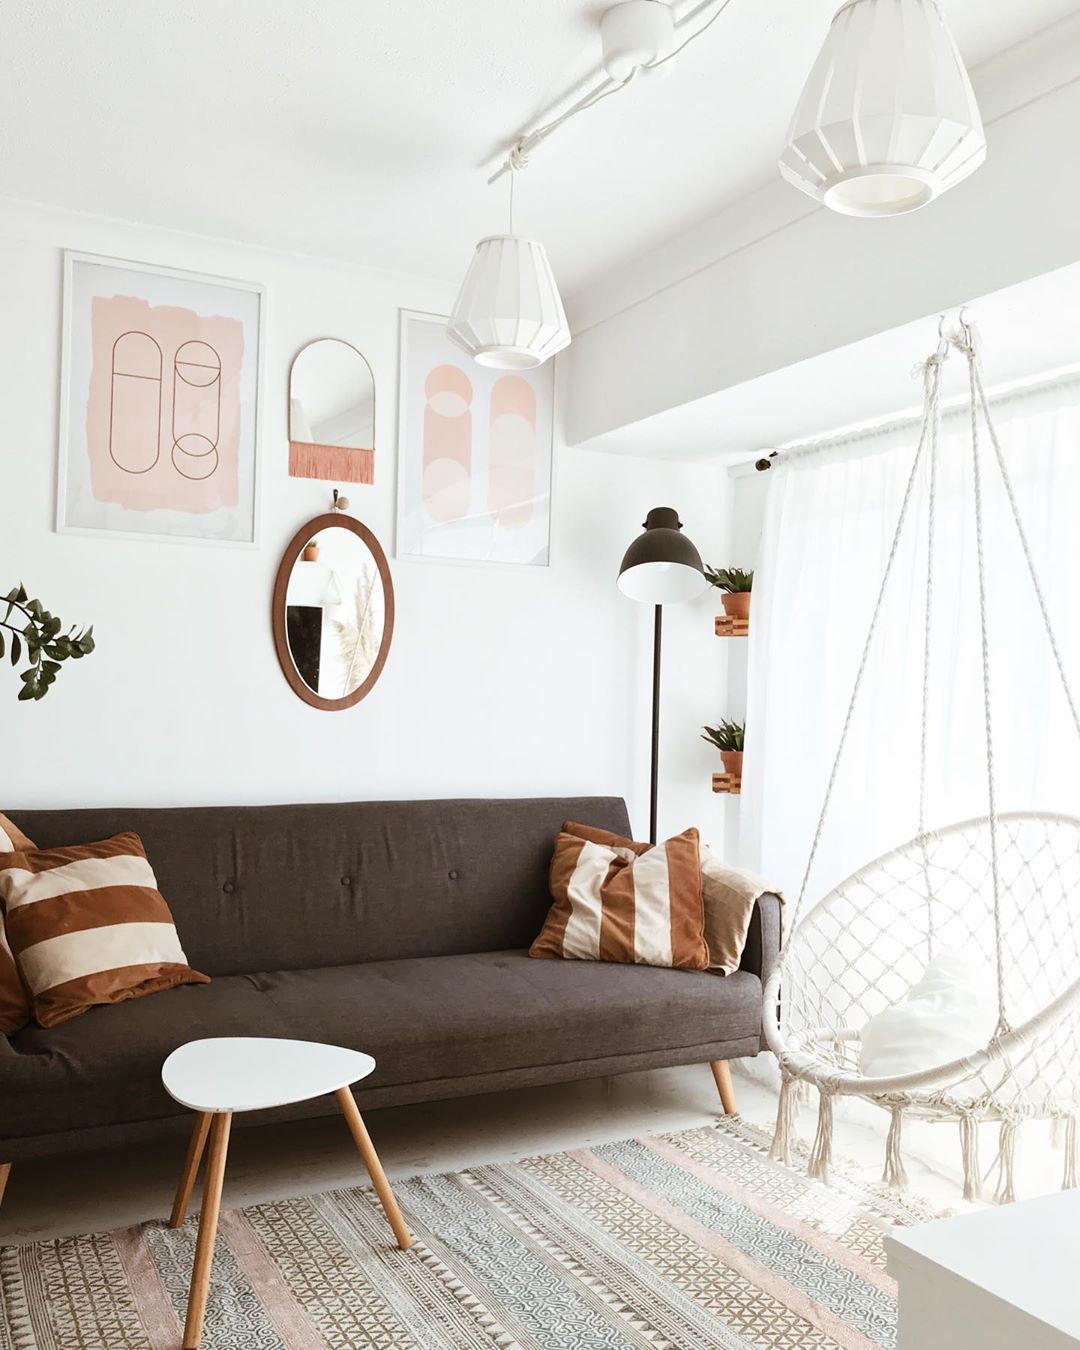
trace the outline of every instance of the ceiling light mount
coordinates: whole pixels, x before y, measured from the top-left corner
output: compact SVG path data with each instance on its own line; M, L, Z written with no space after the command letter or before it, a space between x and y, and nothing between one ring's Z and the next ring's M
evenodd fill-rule
M665 0L623 0L603 12L600 21L603 68L612 80L623 83L637 72L646 73L674 51L676 40L676 29L674 12Z

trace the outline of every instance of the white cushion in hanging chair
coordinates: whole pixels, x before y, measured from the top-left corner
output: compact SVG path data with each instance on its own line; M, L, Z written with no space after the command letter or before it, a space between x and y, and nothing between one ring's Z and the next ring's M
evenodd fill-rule
M865 1078L891 1077L924 1070L972 1054L986 1045L995 1029L997 1013L992 969L957 950L935 954L905 1000L871 1017L862 1028L859 1070Z

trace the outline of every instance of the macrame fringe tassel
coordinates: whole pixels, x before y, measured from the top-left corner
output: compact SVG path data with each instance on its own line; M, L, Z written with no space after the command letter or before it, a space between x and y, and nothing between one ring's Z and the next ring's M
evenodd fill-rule
M997 1185L994 1197L995 1203L1006 1204L1012 1203L1016 1200L1015 1185L1015 1170L1019 1123L1016 1119L1005 1118L1001 1124L999 1150L999 1168Z
M904 1165L901 1145L902 1141L903 1106L896 1105L891 1108L891 1120L886 1143L886 1153L883 1182L892 1188L903 1188L907 1186L907 1175Z
M1062 1148L1065 1143L1067 1124L1067 1117L1054 1115L1051 1119L1050 1134L1050 1145L1054 1148Z
M780 1161L786 1165L791 1165L792 1151L797 1132L798 1094L800 1081L785 1072L782 1081L778 1106L775 1131L769 1153L770 1159Z
M833 1095L821 1089L817 1130L808 1165L808 1176L826 1183L828 1179L828 1169L831 1162L834 1124Z
M796 1082L796 1106L806 1106L810 1104L812 1091L810 1082L805 1079L798 1079Z
M1080 1132L1077 1115L1068 1116L1064 1124L1064 1145L1065 1159L1062 1189L1065 1190L1077 1188L1080 1184Z
M964 1186L963 1197L965 1201L976 1201L980 1199L982 1190L979 1152L978 1121L973 1115L965 1114L960 1117L959 1126L960 1130Z

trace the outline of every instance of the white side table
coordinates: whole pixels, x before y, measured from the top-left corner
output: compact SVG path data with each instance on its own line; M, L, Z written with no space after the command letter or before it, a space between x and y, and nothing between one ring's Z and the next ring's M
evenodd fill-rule
M376 1068L372 1056L335 1046L286 1039L218 1038L190 1042L169 1055L162 1068L163 1086L174 1099L197 1113L169 1225L175 1228L183 1224L208 1135L210 1148L183 1342L183 1350L196 1350L201 1338L233 1113L266 1109L301 1102L334 1092L400 1248L409 1249L412 1240L349 1087Z
M963 1346L984 1350L1076 1350L1080 1345L1080 1192L1073 1190L906 1228L894 1228L885 1239L888 1270L899 1285L899 1320L897 1350L958 1350Z

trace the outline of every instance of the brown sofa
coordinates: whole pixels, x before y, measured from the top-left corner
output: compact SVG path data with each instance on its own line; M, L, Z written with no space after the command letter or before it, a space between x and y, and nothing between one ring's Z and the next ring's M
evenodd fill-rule
M526 950L548 911L547 869L555 833L568 817L625 834L630 828L624 803L615 797L522 800L468 800L247 807L12 812L12 820L42 847L95 841L129 829L140 833L191 963L214 980L91 1011L49 1031L33 1025L0 1042L0 1162L188 1130L191 1116L168 1097L159 1081L162 1062L181 1043L204 1036L251 1035L319 1040L370 1052L378 1067L356 1090L359 1105L368 1108L755 1054L762 1048L762 978L779 951L779 901L767 895L758 904L741 969L730 976L595 963L528 959ZM274 1118L329 1113L338 1108L332 1097L269 1114ZM263 1113L239 1118L245 1123L269 1118Z

